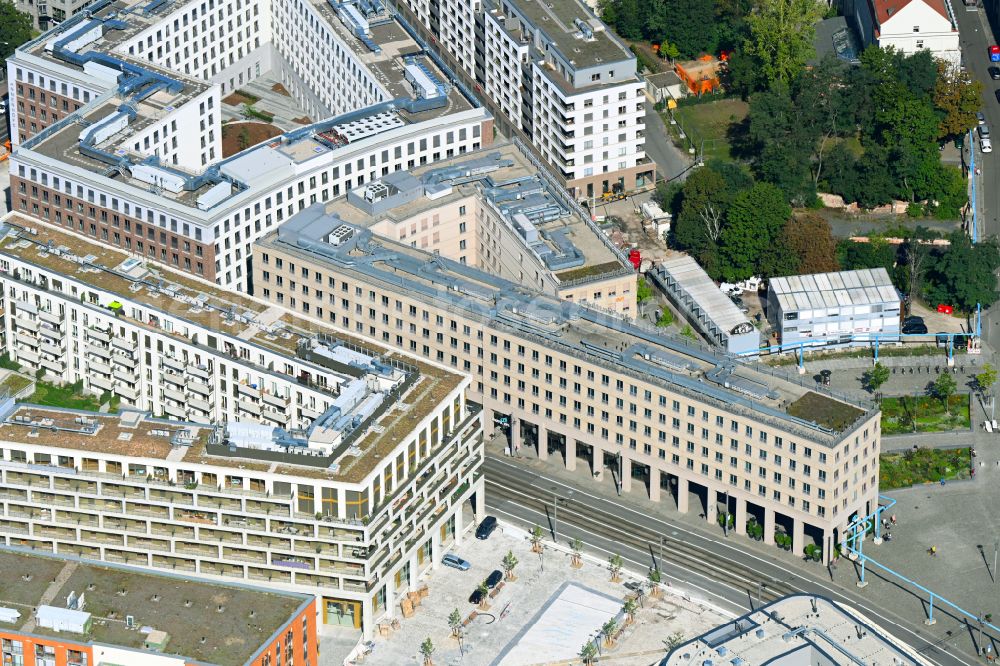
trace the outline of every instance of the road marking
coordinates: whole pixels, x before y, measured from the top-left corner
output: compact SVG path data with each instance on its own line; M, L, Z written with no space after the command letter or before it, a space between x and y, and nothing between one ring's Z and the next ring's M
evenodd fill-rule
M682 527L670 524L649 514L642 513L622 504L612 505L644 517L673 529L677 529L689 535L718 545L730 550L749 557L759 562L772 566L785 573L807 581L816 586L828 592L831 596L838 597L860 608L864 609L876 617L896 627L931 647L937 647L937 642L931 640L898 623L859 601L853 599L846 594L828 586L819 581L809 581L803 574L789 570L779 564L767 561L750 552L740 550L724 542L716 541ZM521 467L489 455L490 460L516 470L531 474L541 479L573 490L575 495L582 495L605 503L612 504L609 500L589 493L577 487L541 474L532 470ZM951 657L964 664L973 665L950 652ZM923 655L926 659L931 660L927 656ZM629 523L641 527L636 523Z

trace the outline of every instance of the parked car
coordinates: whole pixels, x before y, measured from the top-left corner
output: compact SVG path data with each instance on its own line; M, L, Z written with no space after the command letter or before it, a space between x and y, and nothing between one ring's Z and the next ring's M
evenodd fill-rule
M491 589L495 588L500 582L504 576L500 570L494 570L485 580L487 587Z
M984 115L981 111L976 113L977 121L979 125L985 124L986 120Z
M631 580L624 583L624 587L629 590L635 592L641 592L644 588L643 584L638 581Z
M497 519L492 516L487 516L480 524L477 528L476 533L476 538L482 540L488 539L497 526Z
M469 597L469 603L477 605L482 601L484 595L481 591L478 586Z
M992 144L990 139L986 138L982 138L980 141L981 152L986 153L992 153Z
M1000 89L998 89L995 91L995 95L997 98L998 102L1000 102Z
M904 320L901 330L903 334L913 335L914 334L925 334L929 332L924 321L921 317L911 316Z
M992 80L1000 80L1000 67L990 66L988 69L988 72Z
M987 124L982 124L978 126L978 132L982 138L990 138L990 130Z
M468 561L452 553L447 553L442 558L442 564L446 566L458 569L462 571L468 571L471 565Z

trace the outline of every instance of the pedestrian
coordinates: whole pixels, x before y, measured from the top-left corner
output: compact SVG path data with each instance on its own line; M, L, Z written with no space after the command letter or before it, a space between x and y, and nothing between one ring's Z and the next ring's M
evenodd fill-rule
M897 518L895 514L893 514L890 519L892 524L892 525L896 525L897 521Z

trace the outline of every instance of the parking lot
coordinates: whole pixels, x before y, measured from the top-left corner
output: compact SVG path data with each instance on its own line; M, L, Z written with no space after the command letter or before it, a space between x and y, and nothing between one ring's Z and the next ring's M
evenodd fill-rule
M585 642L597 635L605 621L620 613L628 589L623 584L636 579L625 574L621 582L611 582L606 563L585 559L579 569L571 566L570 553L546 547L540 555L532 552L527 533L502 523L487 541L478 541L469 531L454 552L472 564L468 572L440 566L425 580L430 592L411 618L400 618L400 627L389 636L376 638L372 652L364 659L365 664L415 665L424 663L418 648L429 637L435 648L433 659L436 666L455 664L521 666L578 661L578 653ZM650 664L666 654L664 640L679 633L688 639L729 618L719 611L666 591L657 600L646 594L634 621L620 634L613 647L602 645L602 664ZM502 570L501 561L509 550L518 560L513 581L505 581L497 593L491 594L485 609L468 601L478 584L496 570ZM466 625L461 645L449 627L448 617L456 608Z

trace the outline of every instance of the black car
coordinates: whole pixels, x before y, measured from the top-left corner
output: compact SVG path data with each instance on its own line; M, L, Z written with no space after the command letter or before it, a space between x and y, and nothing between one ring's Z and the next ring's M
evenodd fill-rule
M997 98L998 102L1000 102L1000 89L998 89L995 91L995 95Z
M922 317L912 316L905 319L902 326L902 333L911 335L916 334L925 334L929 332Z
M481 590L477 587L469 597L469 603L474 604L480 604L484 596Z
M990 66L988 69L988 72L992 80L1000 80L1000 67L994 66Z
M488 539L497 526L497 519L492 516L487 516L480 524L477 528L476 533L476 538L482 540Z
M495 588L497 584L499 584L502 579L503 575L500 570L494 570L485 580L486 586L491 589Z

